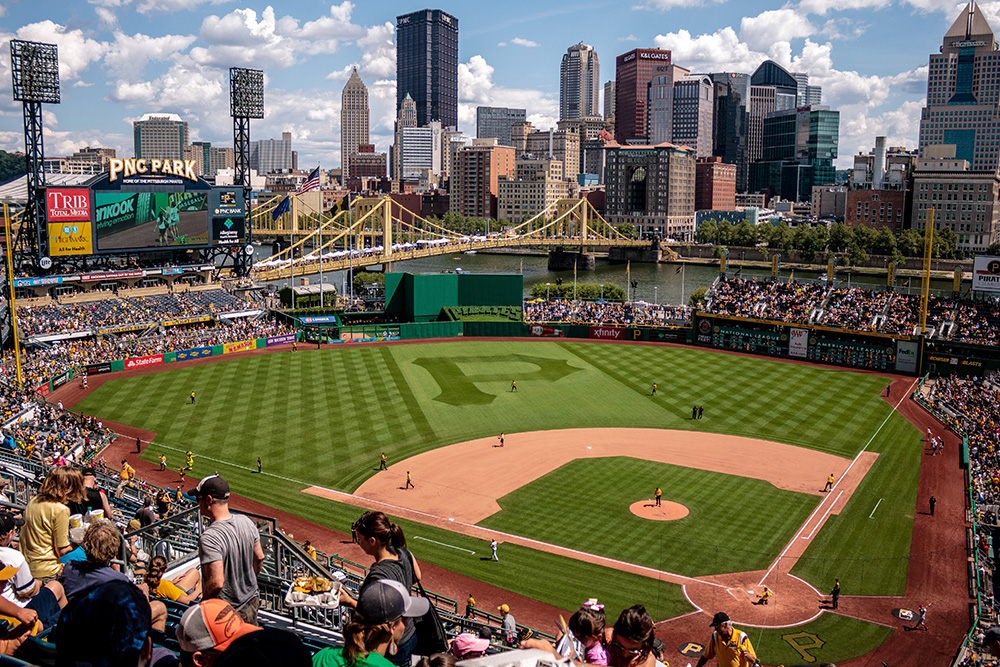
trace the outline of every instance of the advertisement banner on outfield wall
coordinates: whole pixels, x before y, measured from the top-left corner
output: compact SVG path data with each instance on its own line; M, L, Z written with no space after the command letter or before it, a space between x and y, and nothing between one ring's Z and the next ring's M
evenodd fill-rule
M52 379L52 386L53 390L57 389L68 382L72 377L72 371L68 370L60 375Z
M972 281L972 290L989 291L995 292L1000 291L1000 257L990 256L975 256L974 263Z
M616 327L602 326L591 326L589 329L589 338L595 339L614 340L641 340L643 331L639 329L632 329Z
M562 330L547 326L541 325L531 325L530 329L530 333L532 336L547 337L559 337L564 336L564 332Z
M896 349L895 369L900 372L909 373L914 373L917 371L918 357L918 342L914 341L908 341L898 340Z
M178 351L175 358L176 361L180 361L200 358L212 356L212 347L200 347L186 350Z
M127 370L162 364L164 363L164 358L162 354L142 357L126 359L124 362L124 369Z
M223 343L223 354L227 354L257 349L256 348L256 339L248 340L230 343Z
M291 343L296 340L296 334L287 334L282 336L270 337L266 339L266 347Z
M687 329L682 328L670 329L663 329L656 328L648 330L648 341L682 343L687 343Z
M98 374L107 373L111 372L111 362L102 362L104 363L90 364L86 365L86 370L88 375L93 374Z
M51 391L51 386L49 382L45 382L45 383L41 385L36 389L36 393L42 396L48 395Z
M809 334L808 330L796 328L789 329L789 356L795 358L807 358L808 352L808 348Z

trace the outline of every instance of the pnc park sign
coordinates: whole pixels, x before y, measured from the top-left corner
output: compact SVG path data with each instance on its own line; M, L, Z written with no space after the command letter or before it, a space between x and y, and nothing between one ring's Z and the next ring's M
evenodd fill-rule
M110 173L109 183L115 182L119 177L127 178L135 176L172 176L181 177L191 181L197 182L198 178L195 173L196 160L169 160L134 158L125 159L113 158L109 160Z

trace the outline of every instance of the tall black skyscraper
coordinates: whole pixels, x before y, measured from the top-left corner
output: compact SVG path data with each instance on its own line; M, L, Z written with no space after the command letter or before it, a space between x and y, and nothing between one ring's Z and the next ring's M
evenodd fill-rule
M435 120L440 121L444 127L458 127L458 19L440 10L421 10L397 17L397 45L396 54L397 76L397 112L408 93L416 103L417 125L421 127Z
M749 120L747 108L749 101L750 75L743 73L724 73L711 73L710 77L715 85L713 155L722 158L724 163L735 164L737 168L736 191L741 193L747 191L748 168L748 126Z

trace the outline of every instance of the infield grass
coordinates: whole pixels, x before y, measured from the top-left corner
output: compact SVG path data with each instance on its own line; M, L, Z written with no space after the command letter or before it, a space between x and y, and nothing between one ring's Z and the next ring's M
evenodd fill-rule
M175 468L188 447L199 455L192 476L223 471L236 493L345 531L358 510L297 493L310 484L351 492L376 471L381 450L394 462L443 445L497 434L548 429L621 426L696 430L775 440L851 458L866 445L882 455L845 511L824 529L797 572L822 590L829 586L830 561L856 559L836 570L865 567L865 593L901 594L905 583L905 567L897 567L908 554L921 435L878 397L887 380L877 376L692 349L557 341L456 342L282 352L114 380L105 384L76 407L85 412L159 433L143 456L154 462L162 451ZM612 581L611 574L575 577L586 564L525 550L524 572L488 567L456 550L427 544L415 548L419 557L449 569L571 609L591 595L608 596L593 583ZM800 520L808 502L757 493L745 479L737 487L711 482L699 497L712 521L726 522L720 507L729 508L732 523L752 521L782 529ZM560 511L557 519L582 530L551 531L552 541L583 540L600 552L624 548L614 515L623 508L595 514L590 502L579 502ZM781 540L758 536L740 571L776 555ZM521 525L543 528L554 515L549 505L516 507ZM619 501L624 483L598 479L592 487L599 504ZM680 550L671 568L679 572L699 572L704 550ZM443 542L468 539L413 524L409 529ZM702 527L705 545L729 545L711 525ZM626 606L644 598L642 585L616 581L614 585L638 592ZM663 611L684 605L674 594L662 593ZM692 404L704 405L704 419L690 420ZM265 475L251 474L257 455L263 457ZM890 495L870 521L868 515L877 498ZM659 384L659 397L648 396L651 382ZM197 391L197 405L187 403L191 390ZM641 478L644 494L655 484ZM517 381L519 392L510 392L511 379ZM488 521L506 522L502 512Z

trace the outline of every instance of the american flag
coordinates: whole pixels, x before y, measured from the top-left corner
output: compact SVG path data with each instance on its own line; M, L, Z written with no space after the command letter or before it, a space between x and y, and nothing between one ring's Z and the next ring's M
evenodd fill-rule
M320 185L319 174L319 167L317 166L302 183L297 190L296 194L302 194L312 190L319 189Z

